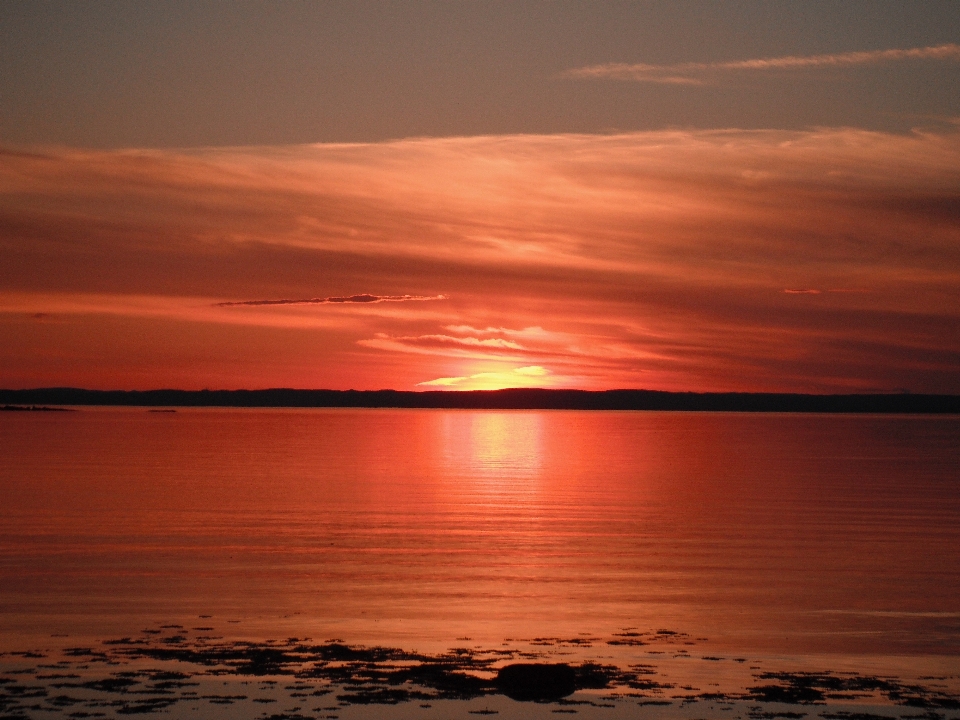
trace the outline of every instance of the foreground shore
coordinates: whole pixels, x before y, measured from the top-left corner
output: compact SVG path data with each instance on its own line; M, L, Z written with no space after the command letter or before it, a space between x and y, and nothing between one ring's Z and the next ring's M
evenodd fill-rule
M534 719L572 713L588 719L652 718L754 720L821 718L828 720L955 719L960 717L960 674L905 677L822 667L816 671L802 663L706 654L701 641L678 631L625 629L608 637L508 639L495 648L471 645L469 638L460 638L462 645L434 655L389 647L352 645L339 638L270 640L226 639L224 626L202 615L194 627L157 623L135 637L112 638L80 646L71 645L68 638L51 638L51 648L0 652L0 713L4 718L111 717L145 714L281 720L371 718L467 718L476 714Z

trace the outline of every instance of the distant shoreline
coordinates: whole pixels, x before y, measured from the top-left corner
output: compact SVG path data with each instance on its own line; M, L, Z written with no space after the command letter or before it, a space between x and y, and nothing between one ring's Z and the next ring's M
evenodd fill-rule
M72 410L68 408L60 407L34 406L10 405L2 405L0 408L0 412L71 412Z
M0 390L0 404L19 405L174 407L283 407L298 408L333 407L354 408L594 410L650 410L742 412L960 414L960 395L902 394L861 394L827 395L776 393L704 393L631 390L592 391L545 389L513 389L482 391L432 391L418 392L389 390L357 391L285 389L192 391L167 389L140 391L109 391L72 388L41 388L21 390Z

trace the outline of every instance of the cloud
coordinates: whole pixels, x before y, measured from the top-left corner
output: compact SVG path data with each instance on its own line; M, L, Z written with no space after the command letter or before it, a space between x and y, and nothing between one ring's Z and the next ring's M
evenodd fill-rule
M844 128L821 128L802 132L729 130L416 139L376 144L176 150L86 151L55 149L3 156L0 171L0 360L5 383L30 385L409 388L428 378L465 378L503 368L542 367L555 387L831 391L881 387L960 392L953 359L960 348L960 134L955 130L892 134ZM56 323L32 320L35 313L51 313Z
M376 338L359 340L359 344L368 347L386 349L402 352L477 358L504 357L503 352L507 351L507 356L512 356L516 353L522 353L526 350L522 345L510 340L499 338L457 337L441 334L430 334L415 336L406 336L392 337L381 332Z
M516 350L520 351L524 350L523 346L513 341L497 338L491 338L481 339L470 337L462 338L458 338L442 335L429 335L416 338L418 341L431 340L443 343L451 343L465 346Z
M538 377L546 376L550 373L545 368L538 366L529 366L527 367L516 368L512 371L517 374Z
M822 293L862 294L869 293L869 290L854 288L830 288L825 290L815 289L801 289L787 288L782 291L787 294L801 294L818 295Z
M936 46L905 49L893 49L800 56L786 56L706 63L694 62L661 65L640 63L606 63L568 70L564 73L565 77L582 79L605 78L669 84L703 84L705 74L744 71L795 70L863 66L911 60L960 61L960 44L949 43Z
M334 296L322 298L298 299L273 299L220 302L213 304L218 307L249 306L303 305L332 304L350 304L354 303L363 304L389 302L424 301L441 300L448 299L445 295L424 296L416 295L386 295L359 294L348 296Z
M294 314L269 312L265 310L237 313L220 310L218 303L211 303L210 298L196 297L122 294L25 292L8 291L0 293L0 313L23 313L39 319L55 317L61 322L72 316L122 317L137 320L186 322L209 324L223 324L258 327L313 329L330 329L347 325L349 321L326 314L306 313Z
M538 327L516 330L505 328L490 328L478 330L469 326L454 326L461 330L467 330L480 336L457 337L441 334L428 334L416 336L392 336L379 332L376 337L358 340L360 346L393 352L493 363L516 362L548 363L555 367L562 367L567 375L582 369L585 363L597 370L622 369L622 365L655 357L656 352L621 340L613 336L596 334L596 326L590 335L562 332L548 332ZM525 345L519 343L509 337L523 337ZM506 337L489 337L492 332Z
M496 327L476 328L469 325L446 325L445 329L459 334L476 335L487 335L496 334L508 336L520 337L525 336L535 338L543 337L546 334L542 327L534 326L517 330L503 327Z
M549 371L539 366L525 366L502 371L475 373L467 376L449 377L443 377L428 381L417 383L418 386L430 387L453 388L464 390L473 389L496 389L512 387L528 387L536 385L545 386L553 383L544 383L544 379L550 375Z

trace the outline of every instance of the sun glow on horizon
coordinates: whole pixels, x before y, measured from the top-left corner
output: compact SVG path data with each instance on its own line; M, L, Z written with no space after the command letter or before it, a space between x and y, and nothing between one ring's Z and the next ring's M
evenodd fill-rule
M463 376L443 377L418 383L418 386L422 386L441 389L464 390L496 390L521 387L551 387L556 384L549 371L541 366L524 366L505 371L486 371Z

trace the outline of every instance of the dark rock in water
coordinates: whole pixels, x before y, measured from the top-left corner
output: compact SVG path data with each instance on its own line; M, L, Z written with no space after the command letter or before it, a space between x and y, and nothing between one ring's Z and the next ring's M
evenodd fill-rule
M576 671L567 664L510 664L499 670L495 683L499 690L512 699L520 701L545 701L558 700L576 691Z

